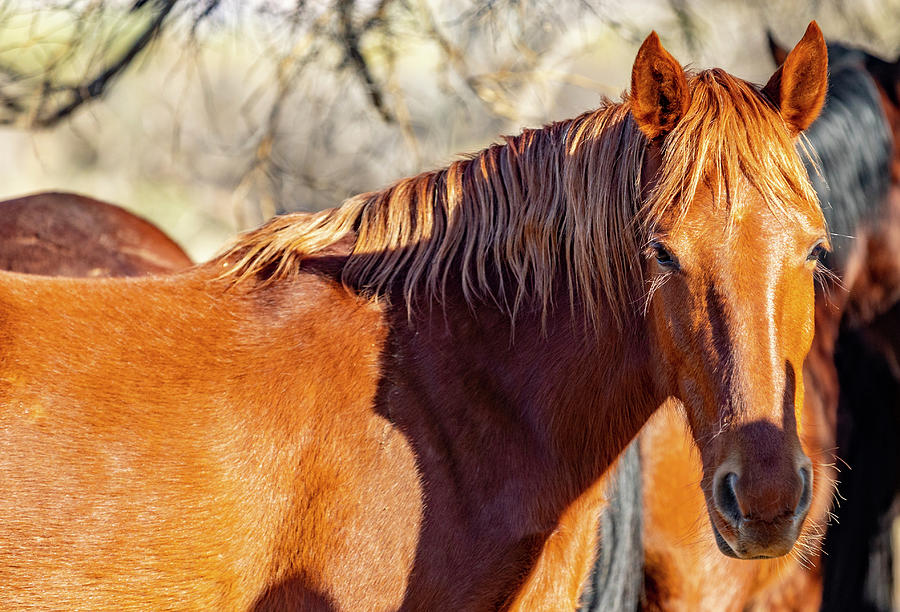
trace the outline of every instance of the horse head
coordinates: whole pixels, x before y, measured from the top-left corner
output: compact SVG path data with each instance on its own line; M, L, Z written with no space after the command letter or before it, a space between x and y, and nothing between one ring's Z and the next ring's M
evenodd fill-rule
M646 241L644 275L649 288L645 304L659 383L665 393L682 401L703 465L702 487L719 548L727 555L746 559L780 556L792 549L811 503L812 466L797 436L804 398L803 364L813 339L814 275L820 256L829 244L824 220L794 147L796 137L814 121L824 103L828 58L822 34L815 22L761 91L716 70L688 75L653 34L642 45L633 68L631 99L633 117L649 142L644 164L644 225ZM717 81L721 87L710 89L695 87L697 81ZM691 163L701 166L692 174L682 169Z

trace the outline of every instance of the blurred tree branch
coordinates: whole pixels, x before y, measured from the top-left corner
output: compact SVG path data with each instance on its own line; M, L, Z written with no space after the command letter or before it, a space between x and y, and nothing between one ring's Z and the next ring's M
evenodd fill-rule
M384 120L389 123L396 122L393 114L386 108L382 89L373 76L368 63L360 50L360 35L379 24L383 24L385 10L392 0L381 0L372 15L366 21L361 29L357 29L353 23L353 10L356 3L355 0L337 0L336 5L339 27L339 39L345 50L347 60L356 70L359 77L366 87L372 104Z
M38 87L39 96L29 110L27 99L35 97L30 92L19 96L0 91L4 107L12 113L0 118L0 124L18 123L25 119L28 128L48 128L56 125L85 103L101 96L113 82L159 34L166 19L178 0L138 0L131 10L139 11L147 5L153 6L155 13L144 28L118 56L111 59L95 76L85 75L81 81L73 84L52 81L47 74ZM22 82L30 77L4 65L0 70L13 82Z
M179 142L192 138L183 159L189 166L211 149L235 167L214 175L230 194L239 226L245 226L271 213L332 202L387 175L366 172L379 163L394 172L411 171L444 155L433 137L465 122L466 138L443 136L439 146L464 148L482 143L469 134L486 135L545 119L562 83L597 95L614 93L604 85L570 68L573 58L623 44L636 47L648 31L643 5L605 0L43 0L0 0L0 124L45 131L81 120L80 113L116 89L126 73L148 66L165 54L169 79L160 83L163 112L151 110L148 98L127 98L135 112L117 112L149 133L160 115L172 110L173 156L179 152ZM701 55L713 28L707 18L709 0L654 0L653 25L693 56ZM770 23L793 23L803 11L819 7L841 13L848 28L869 36L886 17L865 16L840 0L810 0L774 5L757 0L759 33ZM200 90L206 115L191 113L185 100ZM590 21L590 34L602 45L579 37L581 24ZM316 201L296 202L297 191Z
M133 66L154 40L167 32L177 32L180 24L189 24L189 38L196 40L202 25L224 10L247 11L245 7L222 0L136 0L128 7L116 2L97 0L87 3L51 0L32 12L29 35L17 48L0 49L0 124L40 129L53 127L86 104L103 96L121 74ZM388 93L390 77L384 66L374 67L366 40L375 41L378 49L392 53L391 46L398 42L397 27L413 31L424 20L425 33L443 50L450 68L492 109L505 108L496 98L498 92L485 90L478 74L470 73L460 48L452 46L437 24L441 22L471 38L474 27L484 24L494 27L513 16L518 37L513 45L524 52L523 57L535 57L525 38L535 33L522 26L530 20L543 24L555 11L550 4L535 0L531 9L529 3L513 0L469 1L451 22L438 18L428 2L405 0L331 0L310 5L304 0L296 0L292 7L277 1L256 0L252 3L255 14L292 24L290 36L280 42L295 50L297 36L323 37L334 42L341 51L342 60L331 68L350 71L368 96L373 110L388 124L398 123L397 112ZM38 31L46 15L69 22L71 33L67 37L54 30ZM8 6L0 20L0 31L6 30L15 6ZM112 18L122 25L117 32L103 32ZM85 69L76 74L77 66L87 64ZM50 53L39 53L44 48L55 50ZM23 52L31 55L23 62ZM505 65L503 71L515 69Z

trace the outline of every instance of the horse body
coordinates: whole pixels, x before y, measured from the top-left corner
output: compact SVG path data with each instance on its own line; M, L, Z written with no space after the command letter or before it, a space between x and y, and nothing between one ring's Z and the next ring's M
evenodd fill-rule
M87 197L65 192L44 192L0 202L0 269L36 274L68 276L130 276L152 273L164 273L188 267L192 262L179 246L152 224L116 206Z
M0 565L9 607L139 607L371 609L574 609L593 551L593 526L608 469L649 416L669 395L683 400L704 460L704 494L719 548L733 557L778 556L790 550L807 514L812 475L795 430L803 402L802 364L812 340L813 272L825 225L790 139L810 124L824 99L825 48L813 23L796 51L763 92L717 69L688 76L652 34L637 53L630 100L512 138L436 172L404 180L320 214L283 217L244 237L219 259L180 274L139 279L76 281L0 274L0 406L4 510L11 518L0 525ZM583 558L564 579L554 576L558 561Z
M41 601L54 607L80 606L82 595L72 585L93 585L97 604L114 607L130 600L163 607L190 600L200 607L249 607L248 594L259 592L273 571L273 554L315 521L317 550L296 549L294 554L350 572L352 554L365 545L356 535L327 534L328 517L342 511L335 496L359 492L358 498L378 518L377 529L419 513L408 504L408 491L416 489L414 464L402 461L403 446L362 407L372 405L379 333L376 314L347 297L346 292L310 277L301 282L303 299L284 302L283 288L251 299L211 288L202 272L130 283L14 280L3 284L2 305L9 324L4 349L3 470L6 490L22 492L2 502L9 518L3 543L3 582L21 587L4 591L8 608ZM348 440L352 454L322 457L325 450L313 440ZM383 461L397 477L389 487L374 485ZM24 547L35 552L24 564L11 562ZM353 388L335 383L349 376L356 377ZM95 411L98 398L115 410ZM370 569L355 584L377 579ZM55 341L17 342L31 335ZM309 392L312 380L332 382ZM330 488L316 491L317 479L326 479ZM55 469L48 473L44 461L53 456ZM310 378L290 376L300 366ZM403 594L402 582L393 585L397 598ZM177 314L160 305L178 303ZM22 372L19 364L41 364ZM18 385L26 377L41 384ZM384 553L384 561L404 561ZM413 481L404 481L402 466ZM305 476L297 480L297 465Z
M53 607L79 607L85 602L72 585L92 586L91 606L146 605L165 607L188 599L199 607L247 608L248 595L284 583L261 597L267 602L317 593L345 609L428 608L450 603L466 610L501 604L497 592L511 594L559 521L559 513L586 483L564 481L571 465L552 451L565 442L544 435L519 414L490 408L497 405L518 407L526 415L555 405L584 411L604 388L610 399L598 408L626 405L626 398L643 397L638 384L616 391L594 362L561 347L579 341L551 324L550 331L561 345L533 347L573 356L554 365L561 372L576 367L597 384L588 398L545 384L557 377L547 371L534 386L527 381L534 363L528 350L510 355L508 341L486 341L500 316L447 322L436 310L430 323L388 338L384 311L347 294L339 283L311 275L249 295L212 280L218 268L208 267L187 274L124 283L33 280L4 274L0 302L5 316L3 416L0 466L7 490L23 492L0 503L7 517L2 548L2 581L21 586L4 592L7 608L40 601ZM646 398L619 442L623 446L658 399ZM580 474L593 481L611 458L600 454ZM507 360L503 381L484 377L485 363ZM448 335L471 348L462 355L445 342ZM24 549L35 551L24 564L10 562ZM116 408L99 414L87 397ZM361 560L378 558L383 576ZM607 444L587 437L585 448L603 448ZM381 370L394 372L389 381L378 383ZM546 465L535 464L534 453L546 457ZM542 499L531 507L519 503L523 499ZM479 455L470 449L487 447L493 452ZM177 304L176 315L161 304Z
M431 574L426 583L441 584L441 597L434 600L431 585L421 596L411 588L407 599L410 609L432 609L445 605L473 610L508 604L531 610L535 594L545 607L547 594L539 586L541 570L530 572L531 587L514 596L524 578L522 571L542 561L550 575L560 569L556 549L568 549L567 522L584 520L578 506L594 503L599 480L615 456L615 450L582 454L588 449L624 447L658 399L649 393L651 378L637 350L621 354L615 341L610 343L611 360L621 365L618 381L594 356L595 349L563 318L547 321L549 341L531 343L525 338L541 336L523 325L515 331L522 339L511 353L507 342L484 341L505 325L492 317L450 321L448 336L442 314L435 313L433 324L399 342L410 348L396 352L400 357L396 370L404 374L384 391L392 399L386 410L415 445L427 503L414 574ZM575 444L572 440L572 428L590 420L589 409L600 421L613 422L621 409L625 414L614 427L586 431ZM543 351L558 357L551 363L543 362L541 377L532 376L536 356ZM489 364L504 362L503 376L486 376ZM574 388L568 383L572 374L591 383ZM461 553L454 559L443 544L448 541ZM560 422L549 430L545 425L556 413ZM575 602L578 590L564 594L564 601ZM461 584L472 583L474 592L467 595ZM580 568L577 585L583 581L587 567ZM465 356L458 353L456 346L466 346ZM546 586L561 583L557 575ZM490 447L490 453L473 452Z
M831 524L825 541L823 610L841 610L849 608L888 609L894 605L895 577L894 525L898 510L897 493L900 488L900 458L895 441L900 435L900 381L898 330L900 326L900 262L896 255L900 246L900 58L891 63L858 51L855 59L864 63L876 84L893 143L890 165L891 183L878 220L860 232L859 263L856 267L835 356L841 382L841 391L837 432L841 460L854 468L843 472L839 488L842 498L838 521Z

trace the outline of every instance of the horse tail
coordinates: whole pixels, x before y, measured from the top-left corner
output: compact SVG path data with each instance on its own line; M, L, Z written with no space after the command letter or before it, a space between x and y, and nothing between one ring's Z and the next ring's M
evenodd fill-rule
M582 597L579 610L583 612L602 612L633 611L638 609L643 586L642 494L641 462L638 439L635 439L624 451L610 478L609 503L599 519L598 549L595 562Z

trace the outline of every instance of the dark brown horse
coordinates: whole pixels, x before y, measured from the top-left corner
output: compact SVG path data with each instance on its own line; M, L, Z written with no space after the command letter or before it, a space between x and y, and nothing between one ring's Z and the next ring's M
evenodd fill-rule
M708 514L721 549L737 557L779 556L791 551L809 508L814 474L796 433L804 402L803 369L813 332L813 273L826 240L824 220L792 141L815 119L824 100L827 58L821 32L813 25L763 91L718 69L688 75L651 34L637 53L628 100L511 138L436 172L425 173L314 216L285 216L244 237L222 257L179 274L131 279L53 279L0 273L0 582L3 607L398 609L573 609L593 555L595 515L610 466L654 410L669 396L681 400L702 455Z
M897 359L860 340L877 328L882 342L900 329L900 314L889 312L900 293L900 208L888 194L895 153L890 125L891 108L863 53L837 44L829 44L829 94L824 111L807 135L820 163L821 174L812 175L834 235L836 250L829 258L830 268L847 284L848 291L829 281L816 298L816 337L805 365L806 401L800 438L814 462L815 482L804 545L791 560L739 562L718 558L709 542L709 529L694 519L706 503L693 486L702 479L702 467L677 405L655 415L640 434L643 480L645 571L644 607L648 609L794 610L890 608L890 577L880 576L862 585L869 561L866 552L879 525L878 503L886 513L896 492L900 461L890 436L898 434L900 370L890 371ZM832 510L839 518L828 530L824 578L820 550L830 514L831 489L837 457L847 466L841 476L844 501ZM784 61L788 53L775 47L776 61ZM855 423L852 433L847 431L847 421Z
M35 274L81 277L90 276L133 276L142 274L171 272L191 266L191 260L179 246L155 226L119 207L87 197L71 193L45 192L0 202L0 269Z
M850 50L846 61L862 65L874 81L891 134L887 144L891 151L889 192L880 215L859 232L860 263L855 270L846 315L842 322L835 358L841 385L838 412L838 456L849 468L842 471L839 488L842 499L836 520L829 527L825 542L823 611L854 609L865 610L889 610L895 607L893 523L898 514L900 486L900 370L900 196L900 59L888 62L859 50Z

